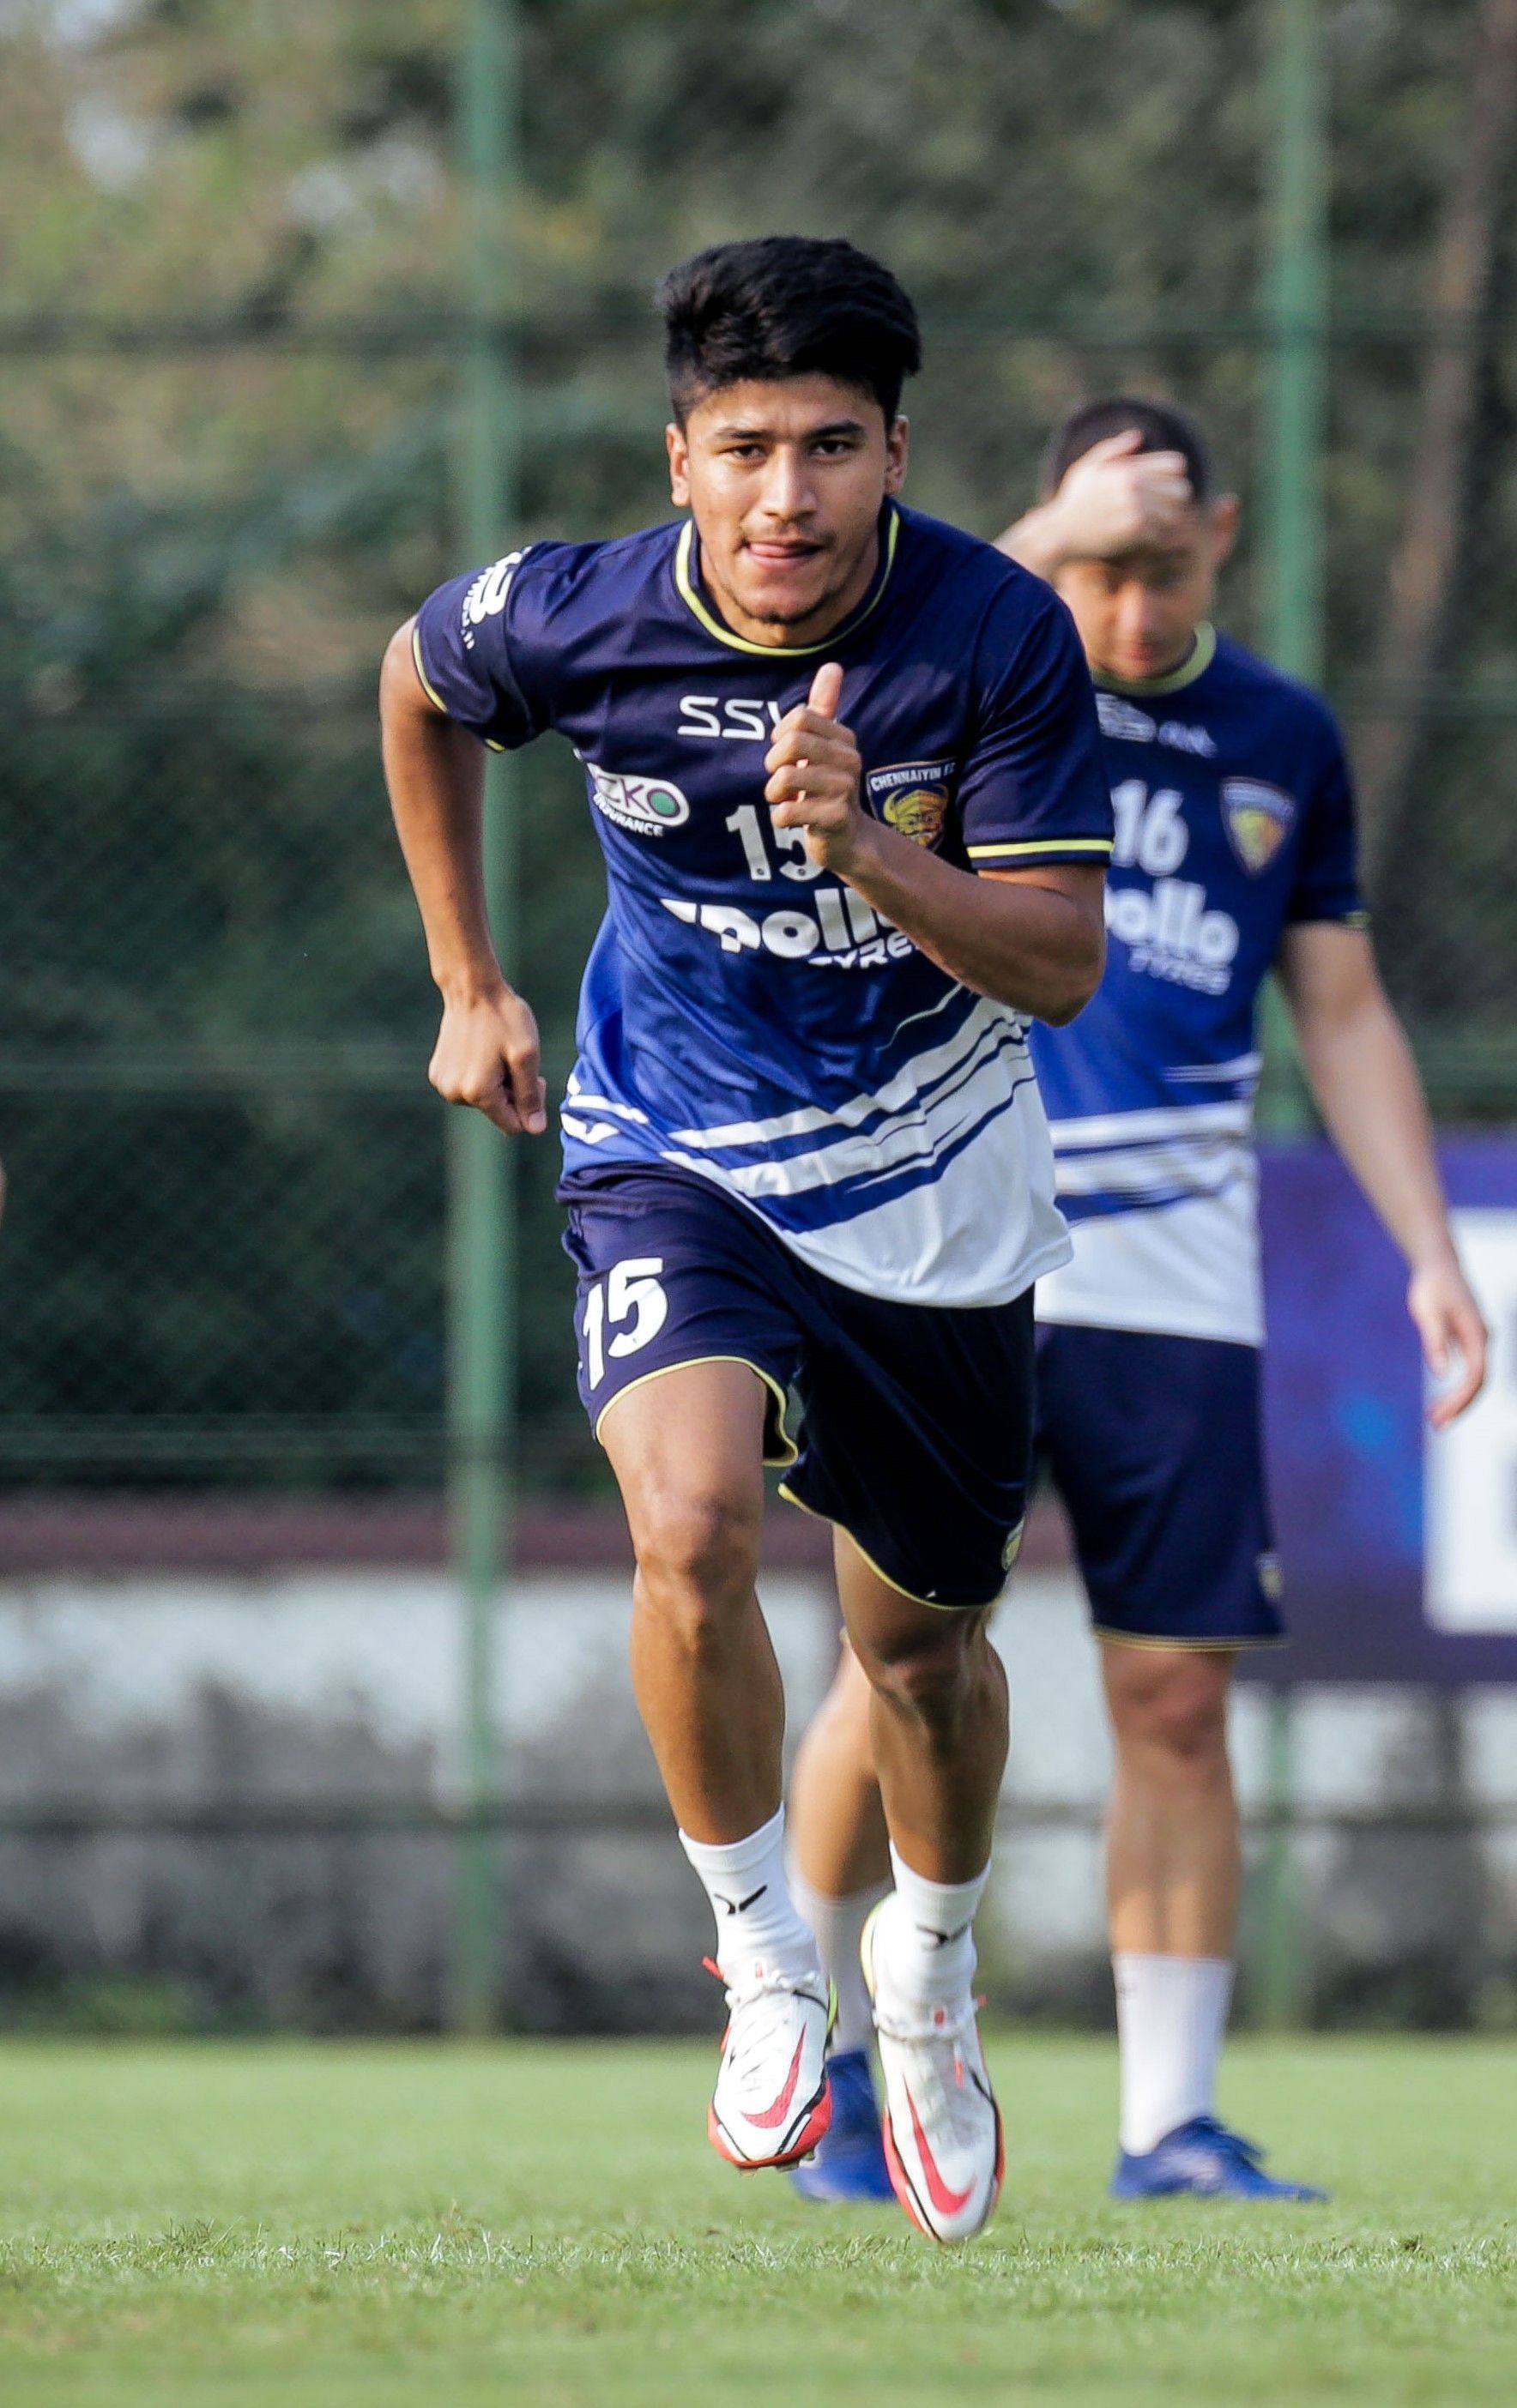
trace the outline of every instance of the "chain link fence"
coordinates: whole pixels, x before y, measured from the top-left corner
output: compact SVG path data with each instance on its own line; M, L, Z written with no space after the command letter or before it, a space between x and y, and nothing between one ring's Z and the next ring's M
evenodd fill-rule
M0 122L33 112L32 204L84 224L77 247L23 248L0 339L0 595L8 698L0 788L0 1142L10 1189L0 1254L2 1478L13 1487L429 1488L443 1473L444 1111L424 1082L435 1009L379 781L372 688L389 629L458 562L448 529L460 351L448 78L461 11L326 6L298 37L336 81L269 136L279 70L234 11L9 9L0 20ZM520 390L522 536L616 531L664 512L656 333L644 298L659 267L702 239L780 222L844 231L892 258L923 307L929 364L912 400L918 503L991 534L1028 499L1048 426L1070 401L1112 387L1169 393L1200 413L1247 513L1223 609L1238 634L1263 640L1267 594L1260 538L1271 333L1258 303L1272 128L1262 73L1272 7L759 4L737 12L541 3L522 10L524 150L510 220L522 277L508 334ZM1385 969L1446 1117L1502 1117L1517 1107L1517 866L1510 798L1517 783L1517 334L1510 307L1517 35L1510 7L1354 3L1322 9L1332 132L1327 442L1320 464L1327 551L1326 676L1364 771L1369 880ZM550 742L521 768L524 986L540 1010L552 1080L568 1068L576 978L600 909L600 865L571 759ZM545 1143L522 1159L522 1469L530 1490L593 1491L602 1476L573 1401L568 1296Z

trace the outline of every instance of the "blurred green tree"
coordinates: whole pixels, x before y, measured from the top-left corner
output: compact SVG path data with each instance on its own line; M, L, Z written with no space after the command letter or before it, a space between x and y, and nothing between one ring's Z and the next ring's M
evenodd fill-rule
M0 1268L7 1348L0 1372L19 1473L246 1477L254 1459L280 1475L430 1478L440 1391L440 1114L422 1082L433 1005L377 774L372 676L389 629L457 560L446 503L457 348L461 209L450 131L462 0L13 0L0 8L0 621L11 705L0 780L0 985L9 1058L0 1082L14 1192ZM1049 422L1074 397L1117 384L1170 390L1202 411L1247 498L1256 475L1264 5L1195 0L522 0L523 178L502 234L519 260L525 429L522 536L614 532L665 510L652 283L668 261L710 239L776 228L843 232L892 259L928 322L912 498L989 533L1025 498ZM1387 647L1386 584L1428 437L1418 309L1442 252L1489 0L1338 0L1327 7L1335 142L1329 662L1350 717L1410 707L1355 678ZM1413 783L1377 866L1391 975L1433 1060L1510 1026L1513 878L1503 811L1517 723L1510 255L1509 160L1485 176L1476 438L1447 485L1456 566L1423 642ZM601 904L598 857L570 760L541 746L523 769L524 982L540 1010L555 1078L568 1067L577 974ZM565 1282L543 1146L526 1178L524 1377L530 1476L555 1484L595 1476L570 1392ZM1255 565L1246 545L1228 598L1239 633L1255 624ZM320 1425L334 1444L272 1438L256 1456L254 1425Z

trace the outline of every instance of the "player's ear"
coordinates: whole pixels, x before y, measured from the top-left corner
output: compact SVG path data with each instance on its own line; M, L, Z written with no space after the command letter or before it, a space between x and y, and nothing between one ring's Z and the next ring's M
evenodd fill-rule
M685 429L676 421L672 421L665 426L665 441L670 475L671 498L677 508L688 507L691 498L688 474L689 446Z
M898 414L887 430L886 438L887 452L885 482L886 494L894 496L900 491L905 481L909 458L909 424L906 417Z
M1240 515L1240 504L1238 495L1229 494L1218 497L1211 506L1210 514L1212 548L1211 556L1213 569L1220 569L1231 554L1238 538Z

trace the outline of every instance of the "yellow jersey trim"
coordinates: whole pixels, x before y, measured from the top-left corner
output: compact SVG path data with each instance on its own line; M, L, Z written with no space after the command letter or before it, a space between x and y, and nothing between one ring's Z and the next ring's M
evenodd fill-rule
M971 859L1024 857L1037 854L1092 853L1109 857L1113 851L1113 840L1102 838L1051 838L1040 840L970 845L966 849Z
M794 1492L786 1481L778 1483L778 1494L810 1517L826 1521L845 1537L867 1567L883 1584L906 1599L937 1612L955 1613L984 1612L996 1603L1006 1585L1005 1580L994 1596L981 1603L950 1604L921 1597L892 1578L874 1559L846 1525L809 1505ZM1021 1539L1021 1525L1016 1536Z
M781 1451L763 1455L765 1466L786 1469L796 1461L799 1450L786 1427L787 1400L784 1390L770 1373L749 1358L725 1353L688 1358L655 1369L625 1383L602 1408L594 1425L594 1439L603 1445L602 1431L605 1421L617 1404L636 1390L669 1374L701 1364L729 1362L742 1365L754 1373L769 1393L775 1403L774 1424Z
M1104 671L1093 669L1093 681L1098 688L1132 697L1161 696L1181 691L1197 680L1211 664L1215 656L1217 640L1214 626L1203 621L1196 626L1194 651L1179 668L1160 677L1144 681L1123 681Z
M689 609L708 633L729 648L766 659L814 656L831 650L852 634L876 609L891 575L898 541L900 514L891 506L886 535L884 562L872 592L854 617L816 644L769 646L743 638L727 628L708 607L694 584L691 567L694 535L694 521L685 521L676 549L675 570L677 588Z
M446 706L431 682L424 666L421 651L419 626L413 623L411 637L411 647L413 661L418 678L426 695L436 710L446 716L450 716Z
M425 694L437 711L451 721L451 713L430 681L423 665L420 645L419 627L413 624L411 640L412 657L417 675ZM488 750L503 754L508 749L497 740L486 737L481 739Z
M1217 1640L1171 1638L1127 1632L1093 1622L1093 1635L1102 1641L1140 1649L1199 1654L1221 1654L1273 1648L1284 1643L1285 1634L1236 1637Z

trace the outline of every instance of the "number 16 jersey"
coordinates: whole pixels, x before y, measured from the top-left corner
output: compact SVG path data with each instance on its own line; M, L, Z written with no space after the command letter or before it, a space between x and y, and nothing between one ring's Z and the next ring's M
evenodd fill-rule
M1313 922L1362 923L1350 780L1334 722L1317 695L1205 624L1181 669L1143 686L1105 681L1097 698L1115 803L1116 850L1106 901L1109 938L1106 973L1097 995L1071 1028L1036 1031L1032 1044L1052 1122L1060 1200L1075 1230L1074 1260L1038 1292L1042 1320L1258 1346L1264 1335L1252 1111L1260 1066L1254 1024L1258 994L1290 926Z
M1048 1137L1021 1018L958 983L807 853L801 830L776 827L765 797L765 756L780 718L806 698L817 665L835 658L845 670L839 716L860 745L864 809L965 870L1108 861L1113 826L1089 678L1068 613L1043 584L977 539L890 503L880 518L879 568L858 609L821 645L759 646L728 629L702 584L694 527L676 523L598 545L542 542L439 589L417 615L418 674L437 707L494 746L510 750L551 727L567 737L582 762L608 871L608 908L583 978L575 1069L561 1116L568 1192L609 1167L659 1165L717 1183L819 1272L866 1295L948 1307L1004 1304L1068 1256Z

